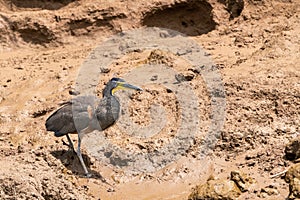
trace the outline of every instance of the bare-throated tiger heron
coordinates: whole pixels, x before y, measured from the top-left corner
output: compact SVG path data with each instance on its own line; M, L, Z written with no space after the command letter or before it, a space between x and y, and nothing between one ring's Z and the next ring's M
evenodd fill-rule
M94 130L98 130L102 131L111 126L116 122L119 117L120 109L120 104L117 97L114 96L114 94L117 90L124 89L131 89L141 91L142 89L127 83L123 79L117 78L112 78L106 85L103 91L103 98L101 99L94 96L79 96L64 104L50 116L48 118L46 121L46 127L47 131L52 131L56 137L66 136L68 140L70 149L74 150L73 144L68 134L78 134L78 139L77 154L86 176L90 178L91 174L88 171L86 166L83 160L80 148L82 138L85 134L93 131Z

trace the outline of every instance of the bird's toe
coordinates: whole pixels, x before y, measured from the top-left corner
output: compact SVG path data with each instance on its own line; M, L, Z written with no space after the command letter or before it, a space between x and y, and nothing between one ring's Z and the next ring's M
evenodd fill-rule
M92 174L91 173L87 173L85 174L86 178L91 178L92 176Z

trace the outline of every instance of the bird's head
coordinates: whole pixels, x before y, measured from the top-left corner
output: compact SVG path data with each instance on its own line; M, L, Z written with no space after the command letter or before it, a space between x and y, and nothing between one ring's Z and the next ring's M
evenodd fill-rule
M103 92L103 96L109 95L113 95L116 91L120 90L131 89L139 91L142 91L142 89L136 86L126 83L125 80L124 80L120 78L112 78L107 84Z

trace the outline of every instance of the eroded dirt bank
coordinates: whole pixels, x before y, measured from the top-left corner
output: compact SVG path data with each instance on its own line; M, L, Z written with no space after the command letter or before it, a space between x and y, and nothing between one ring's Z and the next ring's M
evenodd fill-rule
M294 165L284 157L285 145L299 134L300 98L299 88L300 80L299 54L300 50L299 2L278 0L243 1L172 1L168 0L134 1L92 1L86 0L74 1L70 0L34 1L0 0L0 153L1 157L0 184L0 199L177 199L187 199L193 188L209 179L229 179L230 171L239 170L254 179L250 188L239 195L238 199L283 199L288 197L289 191L288 184L280 176L270 177ZM62 102L71 98L79 69L91 51L106 38L122 31L131 30L146 26L158 26L181 32L199 43L213 60L222 75L226 93L226 118L223 130L214 149L207 158L205 168L199 169L200 159L196 153L203 140L203 134L196 137L192 147L176 162L154 173L127 174L120 169L102 162L89 154L88 139L83 144L84 156L94 176L89 180L81 176L82 170L76 157L63 146L60 138L56 138L45 130L44 123L49 114ZM164 88L153 85L145 85L145 92L131 95L132 102L129 109L133 122L146 127L150 120L149 110L152 104L164 105L168 122L160 134L148 140L139 140L124 134L117 126L104 131L103 136L108 140L123 147L143 152L151 152L169 142L180 121L178 108L175 94ZM205 132L209 115L210 98L203 78L189 63L163 51L137 51L113 64L112 70L104 73L97 89L100 94L105 82L114 75L123 76L134 66L156 62L175 69L189 86L194 90L199 102L199 115L204 125L198 132ZM276 192L265 192L269 187ZM71 137L76 141L76 135Z

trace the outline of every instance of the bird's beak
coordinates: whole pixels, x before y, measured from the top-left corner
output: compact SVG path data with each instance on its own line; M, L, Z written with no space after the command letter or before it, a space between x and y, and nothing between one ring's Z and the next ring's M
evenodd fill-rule
M121 83L121 85L120 86L124 88L131 89L139 91L142 91L142 89L136 86L126 83Z
M122 82L118 82L117 85L117 87L112 90L112 94L114 94L116 91L121 90L127 89L131 89L139 91L142 91L142 89L136 86L126 83Z

